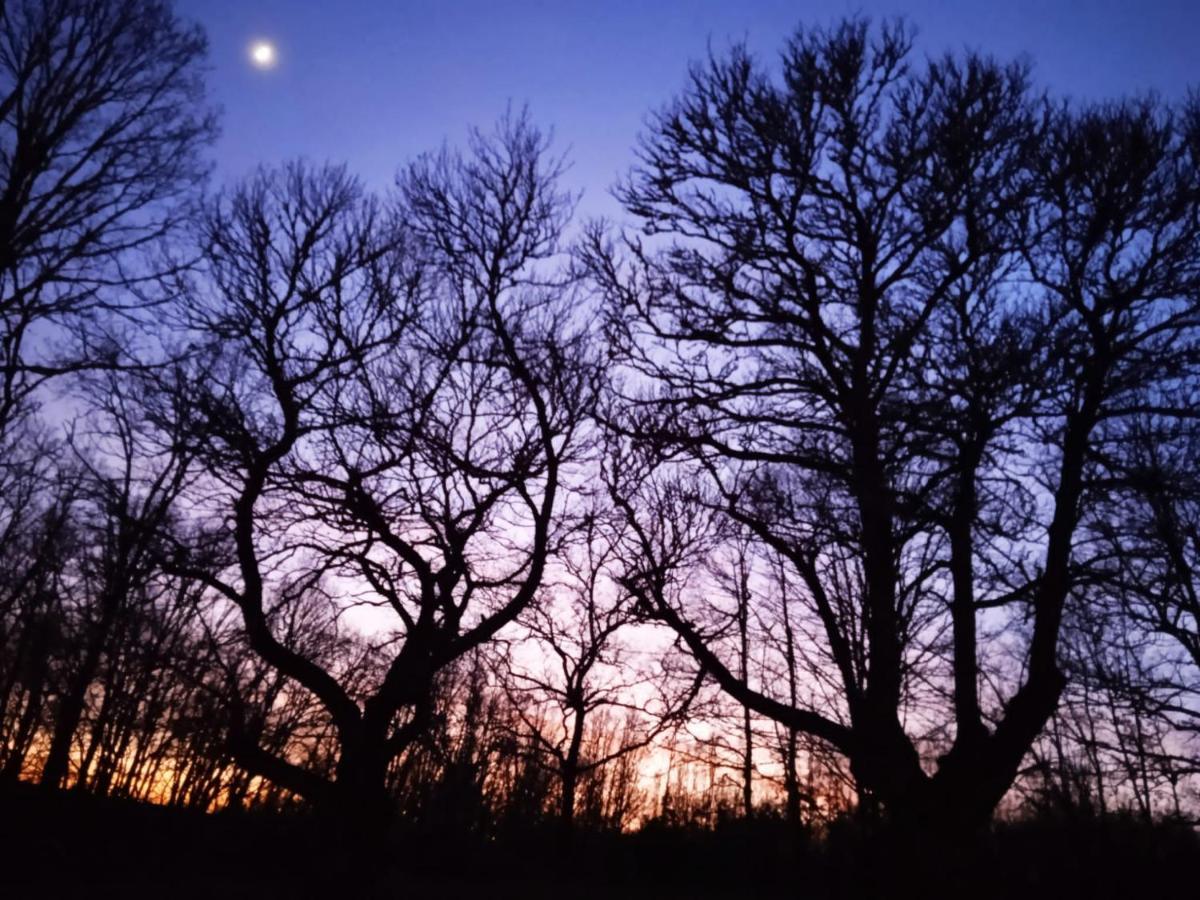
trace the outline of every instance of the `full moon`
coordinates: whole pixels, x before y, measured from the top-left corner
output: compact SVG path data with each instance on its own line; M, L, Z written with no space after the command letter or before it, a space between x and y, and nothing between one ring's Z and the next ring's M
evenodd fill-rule
M249 56L252 64L261 69L265 69L273 67L277 60L277 52L275 47L270 41L260 40L252 43L249 49Z

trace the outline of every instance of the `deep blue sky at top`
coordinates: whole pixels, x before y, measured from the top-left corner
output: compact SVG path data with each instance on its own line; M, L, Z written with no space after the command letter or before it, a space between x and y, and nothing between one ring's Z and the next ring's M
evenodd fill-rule
M797 22L825 24L854 11L877 18L903 14L919 29L918 51L933 54L969 46L1005 59L1025 54L1034 62L1036 79L1058 93L1091 100L1154 90L1169 98L1180 98L1190 85L1200 87L1200 0L725 0L232 0L176 0L179 13L207 28L211 49L210 93L223 110L223 135L215 153L219 182L243 175L255 165L299 157L346 162L373 187L388 187L399 165L421 151L462 140L468 125L488 126L509 103L528 104L537 122L554 128L557 147L571 151L570 187L584 190L582 213L613 215L617 210L606 194L615 177L630 165L633 142L647 113L665 103L683 85L688 62L743 38L763 58L773 57ZM249 65L246 48L254 38L269 39L279 47L279 65L262 72Z

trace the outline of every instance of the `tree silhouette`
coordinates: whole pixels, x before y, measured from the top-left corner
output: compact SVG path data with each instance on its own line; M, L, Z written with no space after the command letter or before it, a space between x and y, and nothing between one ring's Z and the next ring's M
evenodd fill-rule
M205 38L164 0L19 0L0 4L0 809L1 881L30 872L45 895L61 873L151 881L170 871L249 872L260 883L319 875L341 893L382 872L418 893L426 881L499 877L524 897L612 885L716 893L805 876L816 896L978 883L986 865L999 893L1149 891L1181 860L1194 869L1200 774L1200 434L1200 101L1139 100L1063 102L1034 88L1028 67L967 52L919 58L908 26L851 19L793 33L776 64L736 45L693 66L683 91L648 120L633 170L615 188L627 219L575 228L565 160L524 111L402 167L391 192L372 193L342 165L299 162L257 169L213 195L204 192L215 119L204 95Z
M640 620L629 595L616 585L613 568L618 564L621 525L605 506L598 504L585 514L572 543L557 554L558 576L548 581L544 596L519 619L527 635L516 649L509 648L501 664L505 689L513 701L522 728L533 740L535 757L557 777L559 790L558 820L566 831L575 827L578 793L588 777L597 778L605 767L646 748L665 731L681 721L696 687L678 683L660 657L650 666L641 661L633 639L626 636Z
M215 120L204 102L202 71L207 42L198 28L180 23L168 3L152 0L16 0L0 9L0 386L0 441L5 441L37 386L56 374L121 361L122 348L107 330L104 313L115 309L131 315L144 305L148 287L156 276L179 263L162 256L163 241L176 233L208 168L200 153L215 134ZM61 350L48 340L58 330L70 339Z
M570 322L566 285L549 269L569 203L553 186L559 164L548 159L543 138L523 116L504 118L494 136L473 135L470 153L424 157L401 175L399 206L387 210L338 169L266 171L213 208L207 221L205 271L186 291L192 325L221 344L193 385L200 399L196 415L212 480L226 486L213 516L233 519L226 538L237 553L233 579L183 564L241 609L250 645L267 662L320 700L336 733L337 761L331 781L245 741L237 748L243 764L315 802L331 805L356 818L384 815L387 765L427 728L436 673L489 640L534 600L556 537L571 464L589 403L591 371L581 333ZM314 591L328 599L327 629L338 629L337 594L322 581L352 577L370 587L372 605L396 617L366 648L364 661L333 671L280 640L272 629L272 611ZM379 659L378 681L355 692L346 686L355 668ZM307 562L284 587L271 587L300 556Z
M1081 511L1118 478L1127 422L1150 409L1166 420L1191 415L1186 389L1195 380L1197 199L1194 116L1149 101L1091 108L1053 107L1031 96L1024 70L971 55L913 63L906 28L849 21L829 30L799 30L783 51L781 77L774 79L740 47L693 69L687 91L652 121L637 167L619 194L646 234L615 248L595 229L584 256L610 307L606 325L626 374L613 427L706 476L713 508L786 560L805 593L822 660L841 685L832 708L796 707L738 676L704 638L692 603L672 604L651 579L637 588L725 690L757 712L828 742L848 757L861 790L881 801L895 819L953 830L986 822L1057 704L1065 683L1058 650L1064 607L1082 580ZM949 714L954 738L929 775L917 744L904 722L929 723ZM1005 623L1004 634L1029 633L1020 669L1004 666L994 642L981 639L980 621ZM934 682L943 675L952 685L952 709L943 710ZM634 515L657 520L665 511L650 505Z

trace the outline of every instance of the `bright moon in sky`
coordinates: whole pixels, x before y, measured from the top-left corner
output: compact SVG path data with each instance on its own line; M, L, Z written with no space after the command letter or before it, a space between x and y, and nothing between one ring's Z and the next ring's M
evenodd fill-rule
M275 46L268 41L260 40L251 44L249 51L251 62L257 67L261 69L271 68L275 63L277 59L277 54Z

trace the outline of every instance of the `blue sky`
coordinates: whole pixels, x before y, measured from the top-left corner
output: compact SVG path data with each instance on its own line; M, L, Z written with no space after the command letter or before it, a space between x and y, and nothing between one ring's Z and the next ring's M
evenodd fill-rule
M461 139L470 124L489 125L509 102L528 105L537 121L554 128L559 147L569 150L574 164L567 183L584 191L584 214L613 214L608 186L630 164L632 144L647 112L667 101L682 85L689 61L743 37L758 54L772 56L798 22L823 23L857 11L876 18L903 14L918 28L921 53L971 46L1003 58L1028 55L1039 81L1057 92L1085 99L1153 91L1180 98L1191 84L1200 87L1200 0L1044 0L864 2L756 0L613 0L609 2L505 0L177 0L179 13L206 26L211 42L211 93L223 109L223 134L216 152L219 180L242 175L259 162L273 163L295 157L346 162L374 187L387 187L399 165L421 151ZM279 66L264 72L250 66L246 49L254 38L269 39L279 47Z

